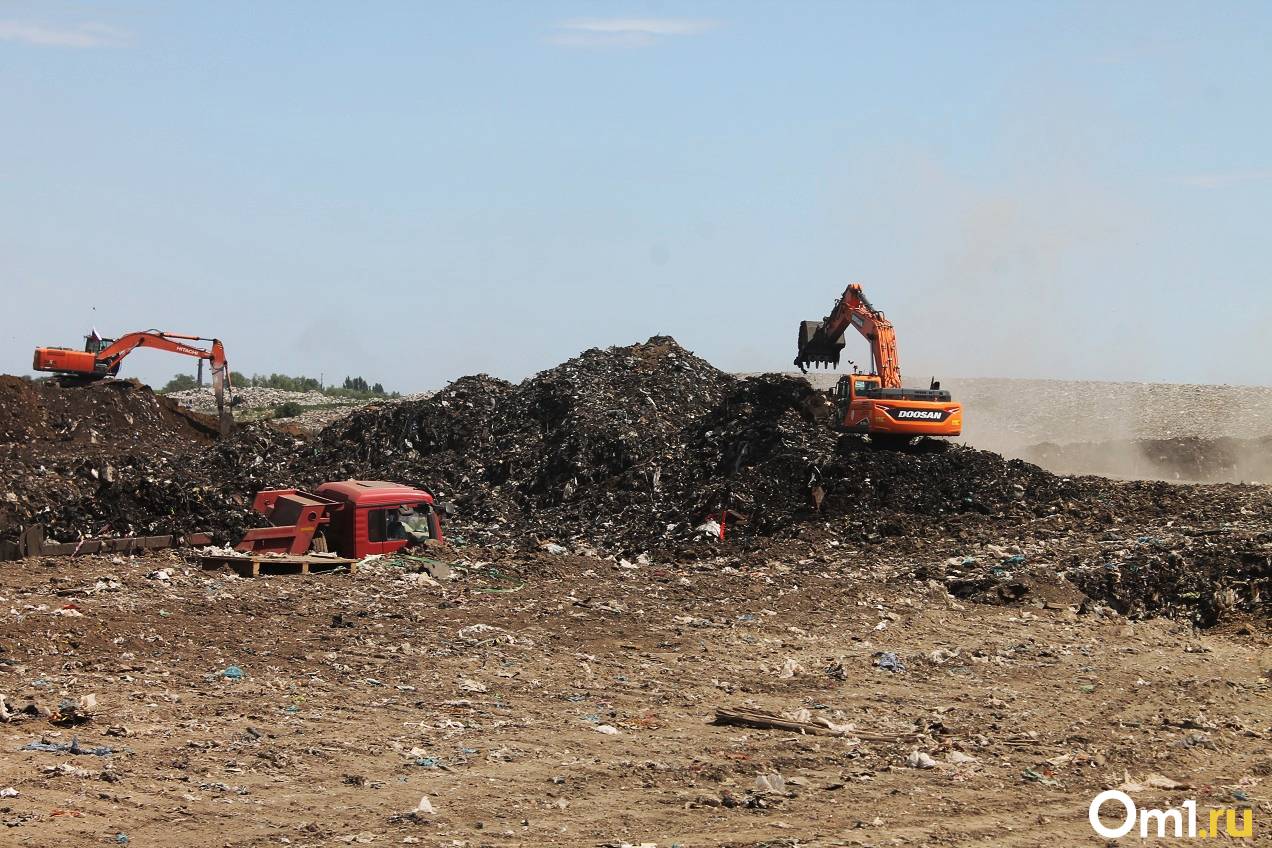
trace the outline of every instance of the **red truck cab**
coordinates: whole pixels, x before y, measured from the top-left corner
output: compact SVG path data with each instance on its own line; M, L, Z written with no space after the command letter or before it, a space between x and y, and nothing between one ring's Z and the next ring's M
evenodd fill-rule
M358 558L377 553L386 554L399 550L409 543L413 534L418 539L424 534L439 542L443 541L442 531L433 496L428 492L403 485L382 481L348 480L321 484L315 493L338 504L326 529L328 544L343 556Z
M393 553L413 542L427 541L444 542L439 512L442 508L429 492L386 481L346 480L321 484L312 492L290 489L260 491L254 500L253 509L269 518L274 527L250 529L235 549L244 552L302 555L311 551L320 552L331 551L348 558L360 559L369 555Z

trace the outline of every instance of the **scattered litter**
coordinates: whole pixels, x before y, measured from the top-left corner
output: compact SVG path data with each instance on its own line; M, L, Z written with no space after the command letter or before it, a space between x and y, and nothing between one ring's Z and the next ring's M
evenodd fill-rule
M20 750L52 752L56 753L68 753L76 755L108 756L115 752L107 746L87 747L80 746L78 738L73 736L70 743L60 742L50 742L46 740L31 741Z
M1022 772L1022 777L1027 781L1039 783L1039 784L1052 787L1062 787L1063 785L1060 781L1037 771L1031 768L1025 768Z
M1123 781L1117 788L1124 792L1140 792L1151 788L1156 789L1179 789L1190 788L1189 784L1177 781L1157 773L1149 773L1140 781L1132 780L1128 772L1124 772Z
M784 679L789 679L793 678L798 674L804 671L804 667L792 658L787 658L779 672L779 678Z
M769 793L784 794L786 790L786 782L780 774L775 773L757 775L755 782L755 791L759 793Z
M936 766L936 762L931 756L924 752L916 750L910 753L907 757L907 763L911 768L920 769L931 769Z

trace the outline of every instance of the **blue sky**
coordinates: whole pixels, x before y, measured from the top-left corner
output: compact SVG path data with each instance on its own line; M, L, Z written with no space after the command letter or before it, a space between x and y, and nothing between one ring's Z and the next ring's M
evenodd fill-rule
M516 380L595 345L625 344L664 332L724 369L756 371L788 368L797 321L822 316L848 281L859 281L898 326L903 370L916 384L932 374L1270 384L1272 181L1272 3L620 3L26 2L0 1L0 281L9 317L0 333L0 372L27 373L35 344L78 345L90 325L109 335L150 327L222 337L236 370L362 376L408 392L481 370ZM129 359L124 373L161 382L190 362L146 351Z

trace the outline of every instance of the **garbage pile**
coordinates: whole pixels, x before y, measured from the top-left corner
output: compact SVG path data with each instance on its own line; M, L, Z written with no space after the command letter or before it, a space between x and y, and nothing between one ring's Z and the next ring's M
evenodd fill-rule
M232 411L237 420L260 420L277 416L280 405L295 404L303 409L300 413L279 420L293 428L298 428L309 433L315 433L360 408L373 404L389 404L428 397L432 392L415 393L398 398L359 399L312 390L303 392L291 391L255 386L235 386L232 391ZM215 393L211 386L166 393L166 397L193 411L208 414L215 414L217 409Z
M112 484L124 477L128 469L160 463L173 456L197 453L217 437L216 420L190 413L133 380L106 380L92 385L64 388L52 381L37 381L5 375L0 376L0 536L13 537L22 525L63 504L91 496L100 486Z
M668 515L682 530L701 516L681 514L675 495L693 424L718 407L736 380L680 347L672 338L654 337L644 344L590 351L516 385L484 375L462 378L426 400L364 410L324 430L302 458L308 476L387 478L424 486L459 507L459 524L468 539L489 543L507 542L510 531L555 540L584 539L614 550L632 535L644 539L664 533Z
M803 378L772 374L740 379L720 371L665 336L636 345L591 350L515 385L486 375L463 377L429 398L367 406L305 441L266 423L240 425L233 436L206 443L200 431L143 388L117 383L66 391L77 397L23 395L0 412L4 480L0 535L12 536L25 523L42 522L50 540L67 541L88 536L212 532L219 544L232 543L264 520L249 509L256 491L348 478L385 479L426 488L456 509L445 521L448 538L461 544L672 560L780 555L785 540L807 553L842 543L1003 540L1027 532L1039 538L1090 536L1125 523L1223 525L1220 536L1121 549L1092 548L1055 567L1088 593L1129 612L1188 614L1205 623L1230 608L1255 609L1267 593L1268 540L1241 541L1244 524L1256 525L1271 509L1267 493L1237 486L1183 487L1162 483L1059 477L1022 461L949 443L926 441L906 451L880 449L861 436L835 432L808 414L815 391ZM982 592L1004 578L992 572L968 577ZM0 381L0 390L14 394L53 390ZM49 465L30 464L38 453Z
M838 435L803 414L813 389L801 378L772 374L741 380L718 370L665 336L641 344L590 351L516 385L482 375L463 378L427 400L365 410L329 427L303 451L298 468L306 478L368 477L393 479L426 487L460 507L452 526L468 540L497 545L513 536L585 544L614 554L662 550L718 531L701 529L721 511L732 510L742 536L769 535L804 519L849 519L871 533L882 513L928 519L963 513L991 515L1034 511L1079 494L1077 486L1020 461L1007 462L994 454L935 443L916 453L879 450L862 437ZM826 494L818 511L809 493L818 484Z
M60 503L30 518L45 525L49 539L67 540L98 535L154 535L201 531L212 532L220 544L239 540L246 528L260 525L261 519L250 510L254 494L262 489L294 485L290 464L302 441L265 424L239 425L232 437L223 439L200 451L151 456L112 478L99 480L93 491L75 501Z
M1063 575L1090 597L1102 599L1121 612L1134 617L1161 615L1191 619L1202 628L1216 625L1224 615L1238 609L1269 612L1272 599L1272 531L1235 532L1220 534L1188 532L1139 537L1107 544L1100 558L1073 558Z
M300 392L252 386L236 387L232 388L233 406L253 409L260 408L270 408L289 402L304 406L329 405L340 400L316 390ZM210 386L166 393L166 397L196 412L215 414L217 410L215 391ZM348 403L358 403L352 400Z

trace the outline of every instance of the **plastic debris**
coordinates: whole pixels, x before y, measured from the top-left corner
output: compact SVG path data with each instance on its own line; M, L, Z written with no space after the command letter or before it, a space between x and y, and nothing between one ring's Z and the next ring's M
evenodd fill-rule
M55 752L53 753L68 753L76 755L108 756L115 752L107 746L83 747L79 744L78 737L73 737L69 743L61 742L50 742L43 740L31 741L20 750Z
M770 793L783 794L786 790L786 782L780 773L758 774L755 780L755 791L759 793Z
M920 769L931 769L936 766L936 762L931 756L924 752L916 750L910 753L907 757L907 763L911 768Z

